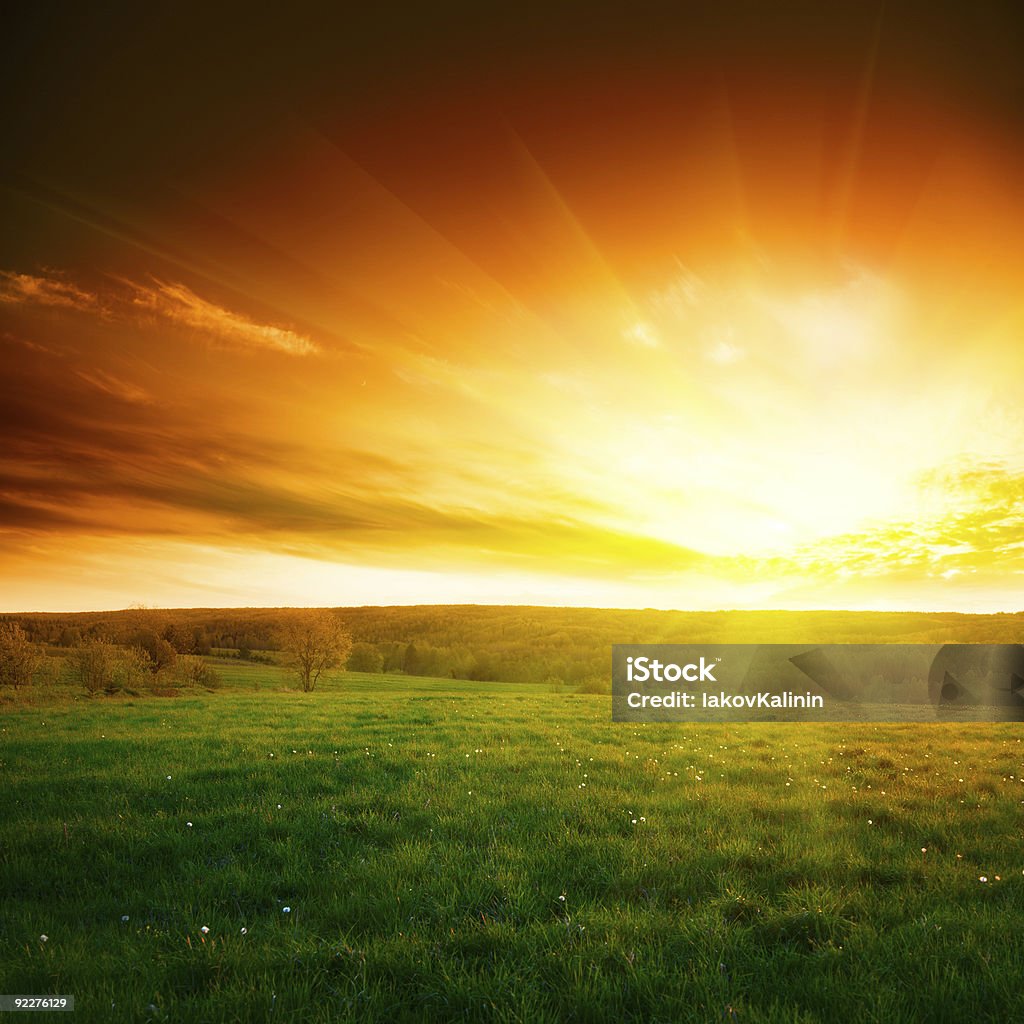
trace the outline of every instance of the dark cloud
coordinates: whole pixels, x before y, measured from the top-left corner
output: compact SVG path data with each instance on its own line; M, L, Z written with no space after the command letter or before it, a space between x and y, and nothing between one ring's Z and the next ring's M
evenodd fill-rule
M571 514L573 509L587 516L598 510L594 502L536 493L521 514L467 510L417 498L423 470L377 453L341 449L329 451L231 433L211 434L190 416L176 421L172 409L139 399L132 384L99 370L53 373L53 360L33 351L0 384L0 429L7 440L0 456L0 533L77 536L96 535L150 536L304 552L318 557L360 559L368 554L443 551L448 558L530 566L533 571L607 574L679 571L710 566L708 557L680 546L595 525ZM556 517L545 513L555 503L562 512Z

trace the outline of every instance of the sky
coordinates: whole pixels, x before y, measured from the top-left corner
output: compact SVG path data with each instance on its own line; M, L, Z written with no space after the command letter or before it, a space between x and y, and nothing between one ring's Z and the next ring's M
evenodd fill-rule
M216 606L490 603L682 608L1020 609L1024 572L1024 72L1024 25L1011 4L894 4L422 5L365 11L300 3L270 14L225 6L24 7L4 34L0 218L0 611Z

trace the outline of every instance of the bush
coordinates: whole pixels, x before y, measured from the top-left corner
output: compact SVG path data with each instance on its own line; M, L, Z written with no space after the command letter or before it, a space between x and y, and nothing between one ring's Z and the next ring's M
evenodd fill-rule
M235 654L227 654L226 656L257 664L273 665L277 663L273 657L268 653L255 650L243 645L244 646L238 648Z
M580 683L576 689L576 693L581 694L611 694L611 684L610 679L600 676L588 676Z
M147 652L141 647L120 647L103 640L89 640L73 650L72 659L75 673L87 692L94 694L102 692L113 693L120 691L138 691L152 679L153 664Z
M215 671L202 657L195 655L183 655L178 657L175 668L175 680L183 687L203 686L212 689L218 688L220 684L220 677Z
M111 691L123 690L128 691L135 691L141 688L151 679L152 663L145 650L138 647L116 648L112 672L111 685L107 688Z
M119 650L113 645L101 640L89 640L74 649L72 657L75 670L79 680L88 693L98 693L112 688L114 670Z
M163 670L173 669L177 659L177 654L173 647L165 640L161 638L154 638L153 642L143 647L152 665L151 671L157 673Z
M31 683L42 658L41 652L34 644L30 643L27 635L19 624L12 622L2 622L0 626L0 684L11 686L16 689Z

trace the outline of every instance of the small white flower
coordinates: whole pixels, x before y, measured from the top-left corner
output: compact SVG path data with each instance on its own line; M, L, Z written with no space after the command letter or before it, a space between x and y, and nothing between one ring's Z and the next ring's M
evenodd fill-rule
M987 876L979 876L979 881L985 884L988 880Z
M167 775L166 778L168 781L171 780L172 776L171 775Z
M632 824L635 825L638 823L636 818L632 819Z
M44 943L48 941L48 936L45 934L41 934L39 938L40 938L40 941Z
M193 827L193 823L190 821L189 821L186 823L188 828L192 828Z
M558 897L559 901L564 902L565 902L566 898L567 897L563 894Z
M282 913L284 914L288 914L292 911L290 906L286 906L282 908Z
M282 806L279 802L277 805L277 809L282 809Z
M926 847L922 847L921 849L921 853L924 854L928 853L927 852L927 848Z
M208 934L210 930L209 927L204 925L205 926L202 926L200 930L203 935Z
M129 915L125 914L126 915L122 915L121 919L122 923L126 923L130 920Z
M247 934L247 928L242 926L241 931L241 935L243 935L243 936Z

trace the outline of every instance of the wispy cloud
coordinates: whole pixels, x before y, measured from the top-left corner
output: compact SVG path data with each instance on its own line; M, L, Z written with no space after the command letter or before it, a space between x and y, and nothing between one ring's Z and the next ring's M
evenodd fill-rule
M96 389L106 394L130 403L141 404L151 404L154 400L152 395L142 387L100 370L89 371L81 370L76 372L79 378Z
M6 271L0 271L0 302L7 304L25 304L63 308L84 311L97 311L102 308L98 296L75 285L60 275L39 276Z
M744 359L746 355L745 350L731 341L731 332L724 337L718 339L706 349L706 357L713 363L720 366L730 366Z
M1024 475L1005 464L991 463L976 469L963 470L954 466L932 473L922 481L923 492L942 490L943 504L928 518L909 520L898 519L869 526L859 532L830 537L785 556L761 561L760 566L777 575L828 578L838 575L845 578L945 578L989 572L1024 572Z
M648 322L636 322L623 331L623 336L628 342L642 347L655 348L660 345L660 340L656 331Z
M299 356L312 355L320 353L320 347L307 336L284 327L260 323L242 314L221 307L198 296L184 284L156 281L148 286L133 284L132 305L137 309L147 311L225 343L245 347L265 348Z
M9 305L42 306L124 320L155 318L186 329L202 338L219 344L243 349L276 351L294 356L318 355L322 350L309 336L282 325L260 322L240 312L226 308L201 297L185 284L154 279L149 284L125 280L101 293L88 290L70 281L62 274L48 271L44 274L29 274L0 270L0 302Z
M528 484L503 479L502 502L472 501L494 488L490 477L462 480L453 492L452 467L441 460L431 466L345 444L329 447L210 426L174 397L157 394L114 371L89 365L69 366L58 376L43 353L27 353L0 382L0 432L6 440L0 455L0 557L49 537L155 537L296 554L325 560L410 559L419 566L470 565L482 559L488 566L528 567L544 575L572 569L585 577L690 570L708 565L704 554L602 523L608 512L569 493L534 493Z

